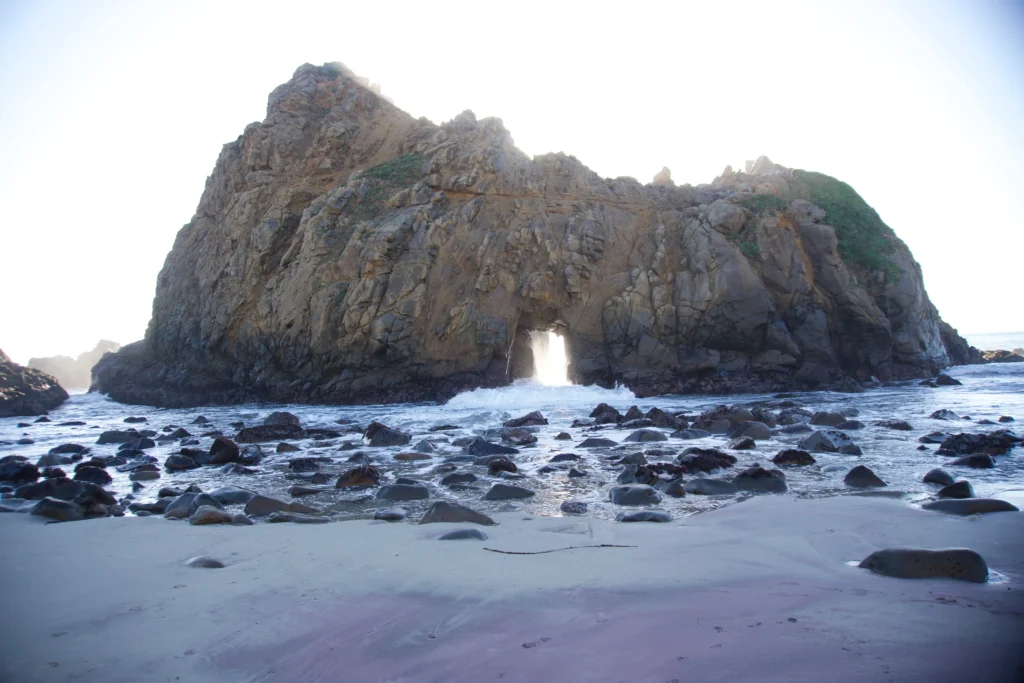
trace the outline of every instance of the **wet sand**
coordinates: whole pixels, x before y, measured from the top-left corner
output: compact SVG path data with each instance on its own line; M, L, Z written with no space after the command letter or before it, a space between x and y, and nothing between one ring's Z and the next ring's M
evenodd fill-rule
M851 496L812 500L767 496L667 524L625 524L585 518L531 518L523 512L502 513L484 541L436 541L441 533L470 525L417 525L359 521L310 526L195 527L158 518L119 518L53 525L19 514L0 515L0 571L5 605L0 681L68 681L599 681L1019 681L1024 668L1024 515L1010 512L965 519L915 509L898 500ZM846 564L892 546L969 547L981 552L1000 581L981 585L945 580L902 580L876 576ZM586 548L535 555L507 555L482 550L534 551L602 543L636 545L632 548ZM195 555L215 556L227 565L224 569L192 569L183 563Z

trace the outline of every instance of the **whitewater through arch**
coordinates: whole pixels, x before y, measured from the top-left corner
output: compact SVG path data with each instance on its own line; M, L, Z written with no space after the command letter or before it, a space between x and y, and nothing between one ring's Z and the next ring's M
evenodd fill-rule
M551 330L546 331L534 330L529 333L534 362L534 379L539 383L546 386L568 386L572 384L568 378L568 359L566 351L564 337Z

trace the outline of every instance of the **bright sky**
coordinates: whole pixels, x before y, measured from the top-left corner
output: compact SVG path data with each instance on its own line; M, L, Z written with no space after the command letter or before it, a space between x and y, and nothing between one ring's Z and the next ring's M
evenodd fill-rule
M765 154L785 166L821 171L849 182L907 242L923 268L927 289L945 319L966 333L1024 330L1020 274L1024 243L1024 6L1019 2L711 2L621 3L502 3L290 2L0 0L0 205L3 211L0 281L0 347L21 363L33 355L78 354L105 337L125 344L143 336L150 314L156 276L179 228L191 218L220 148L265 114L267 95L301 64L340 61L375 82L404 110L440 123L469 108L479 116L501 116L520 148L531 154L565 150L607 177L629 175L647 183L665 165L678 183L709 183L723 168Z

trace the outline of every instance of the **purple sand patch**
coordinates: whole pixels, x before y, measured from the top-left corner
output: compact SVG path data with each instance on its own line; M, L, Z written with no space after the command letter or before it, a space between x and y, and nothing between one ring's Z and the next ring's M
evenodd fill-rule
M781 582L640 593L584 590L545 593L530 601L457 600L414 594L326 597L296 606L281 595L267 596L267 603L247 606L268 626L264 643L256 626L238 642L225 642L211 662L227 680L327 682L341 681L401 683L506 681L669 683L676 681L776 681L780 683L889 680L938 682L952 680L1016 681L1024 669L1021 651L1012 645L1022 632L1022 612L985 609L985 600L961 595L975 588L931 582L888 583L889 592ZM959 602L936 598L952 590L961 594Z

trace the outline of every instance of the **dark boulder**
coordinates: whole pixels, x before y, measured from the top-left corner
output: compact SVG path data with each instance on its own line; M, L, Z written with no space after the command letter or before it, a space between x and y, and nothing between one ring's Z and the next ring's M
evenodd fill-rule
M16 459L10 459L0 463L0 481L23 482L28 482L35 481L40 477L39 469L36 465L31 463L26 460Z
M443 523L471 523L489 526L496 524L492 518L461 505L444 501L440 501L432 504L418 524Z
M949 464L953 466L964 466L977 469L990 469L995 467L995 462L991 455L980 453L976 453L970 455L958 457Z
M940 490L936 494L938 498L965 499L975 497L973 488L969 482L965 480L961 480L948 485Z
M98 444L126 443L140 439L140 434L137 430L132 429L123 431L113 430L102 432L96 442Z
M392 429L381 423L374 421L367 428L364 433L364 438L368 440L371 447L380 447L401 446L410 443L411 439L410 435Z
M209 464L214 465L222 465L238 461L240 452L236 443L227 437L219 436L214 440L209 452Z
M342 474L337 481L335 485L336 488L363 488L379 486L381 476L379 471L371 465L364 465L350 470Z
M521 447L525 446L529 446L537 442L537 438L530 432L525 429L519 428L502 429L501 437L502 441Z
M712 448L705 448L689 447L676 459L679 464L685 466L688 472L710 472L714 470L732 467L737 461L736 457Z
M944 438L937 453L944 454L966 455L976 453L982 453L990 455L1004 455L1022 440L1007 430L997 430L986 434L972 434L960 433Z
M475 437L466 445L462 448L462 452L466 454L476 456L501 455L516 454L520 452L517 449L489 442L481 437Z
M881 487L885 487L886 483L879 478L870 468L862 465L858 465L851 469L844 478L844 483L848 486L858 488Z
M890 429L902 431L911 431L913 428L908 422L900 420L881 420L874 423L877 426L884 427Z
M923 479L924 483L929 483L944 486L954 483L954 478L946 471L940 468L935 468L926 473Z
M300 421L298 417L288 412L273 412L264 419L263 426L300 426Z
M815 465L816 461L811 454L806 451L799 449L786 449L778 452L772 459L772 462L777 465L803 466Z
M241 429L233 439L238 443L256 443L294 439L300 439L305 437L305 433L302 428L296 425L260 425Z
M31 509L30 514L45 517L59 522L78 521L85 519L85 509L81 506L73 502L52 498L43 498Z
M788 489L784 473L777 469L769 470L756 465L739 473L733 478L733 482L740 490L758 492L784 493Z
M102 486L108 484L112 481L112 477L105 470L98 467L86 466L76 470L74 477L74 481L79 481L90 482Z
M506 421L502 426L509 428L518 428L528 426L535 426L548 425L549 421L538 411L533 411L524 416Z
M617 442L608 439L591 437L586 439L576 446L580 448L604 448L618 446Z
M376 495L377 499L384 500L407 501L428 499L430 494L428 489L425 485L399 484L380 486Z
M194 459L186 455L176 454L172 454L164 461L164 466L167 471L181 471L195 469L200 466Z
M936 385L941 386L957 386L962 385L962 382L944 373L940 373L935 379Z
M498 483L493 485L489 491L484 496L484 500L494 500L523 499L535 496L535 491L523 487Z

